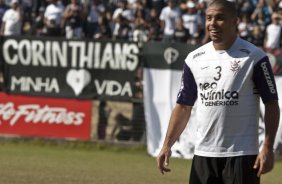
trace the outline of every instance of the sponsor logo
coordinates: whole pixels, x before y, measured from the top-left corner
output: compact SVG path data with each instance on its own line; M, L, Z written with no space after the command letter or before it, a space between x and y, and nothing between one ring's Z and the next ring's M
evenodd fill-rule
M178 50L175 49L171 47L167 47L169 48L165 49L164 54L164 58L168 65L169 63L169 65L177 61L178 57L179 57L179 53Z
M274 94L276 93L275 87L270 75L270 74L266 65L268 64L266 62L262 62L264 63L261 63L261 65L266 81L268 86L271 93Z
M213 91L202 93L200 93L202 102L204 100L221 100L228 99L226 100L234 99L238 99L239 97L239 93L236 91L226 91L223 89L220 91Z
M236 91L225 90L225 89L220 90L216 90L217 86L217 83L215 82L211 82L213 83L200 83L199 87L201 91L200 93L200 97L202 102L205 106L225 106L238 105L239 103L238 98L239 100L239 93Z
M42 107L38 104L20 105L16 107L14 103L10 102L8 103L0 104L0 118L5 121L9 121L9 126L13 126L18 122L20 118L24 118L24 123L29 123L38 124L39 122L43 124L56 124L73 125L78 126L82 124L85 116L85 113L81 112L78 112L68 111L68 109L60 107L50 107L46 105Z
M200 53L196 53L193 57L194 60L195 58L200 56L206 53L204 52L198 52Z

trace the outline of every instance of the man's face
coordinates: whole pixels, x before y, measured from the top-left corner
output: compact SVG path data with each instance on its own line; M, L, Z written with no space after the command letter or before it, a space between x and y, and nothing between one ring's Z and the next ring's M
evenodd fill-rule
M208 32L211 40L215 43L223 43L230 39L231 38L233 38L236 33L237 22L237 18L230 15L224 8L215 6L212 6L207 9L206 14L206 29Z

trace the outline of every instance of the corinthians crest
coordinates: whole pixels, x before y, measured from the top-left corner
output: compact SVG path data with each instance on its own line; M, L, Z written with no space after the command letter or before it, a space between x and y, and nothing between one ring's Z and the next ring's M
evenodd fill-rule
M241 67L239 64L240 63L239 59L238 61L234 60L235 61L231 61L231 66L230 70L234 72L234 75L238 73L240 71Z

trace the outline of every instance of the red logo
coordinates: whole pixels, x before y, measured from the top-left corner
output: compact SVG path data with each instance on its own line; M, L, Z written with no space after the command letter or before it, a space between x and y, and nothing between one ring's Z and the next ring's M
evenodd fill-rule
M0 134L10 134L24 136L33 136L57 138L72 138L76 139L89 140L90 138L91 110L91 101L82 101L70 99L52 99L48 98L32 97L13 95L8 95L4 93L0 93Z

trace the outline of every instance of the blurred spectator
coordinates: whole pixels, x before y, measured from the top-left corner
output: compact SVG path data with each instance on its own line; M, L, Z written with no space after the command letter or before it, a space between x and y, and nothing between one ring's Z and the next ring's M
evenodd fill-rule
M264 10L263 12L261 8L263 7L258 6L253 12L253 14L252 12L250 19L251 17L252 22L254 22L258 25L259 25L261 30L264 32L266 28L266 24L267 24L265 20Z
M121 15L119 15L116 20L115 28L113 34L113 40L124 40L128 41L130 37L130 36L132 33L132 28L129 23L129 22L126 18Z
M280 48L281 30L280 18L279 15L277 13L273 13L272 16L272 20L271 24L267 26L265 36L265 41L264 46L267 52L268 52L275 54L279 54L276 52L280 52L279 46Z
M251 23L248 15L246 14L242 14L244 15L241 15L239 24L238 25L238 31L239 35L242 39L249 40L250 40L252 28L252 24Z
M161 36L161 29L160 22L157 11L156 9L151 9L149 13L149 16L146 22L147 23L148 31L148 41L160 41L162 39Z
M189 31L184 27L183 22L181 18L180 18L176 20L176 28L174 34L174 38L172 39L176 42L183 43L187 43L189 36Z
M87 17L86 30L86 37L89 38L93 38L96 33L98 33L99 25L99 20L105 12L105 7L101 2L100 0L94 0L92 5L91 6Z
M31 9L32 13L32 17L33 19L38 16L40 7L42 10L42 7L45 9L47 5L47 1L45 0L32 0L31 6L32 4L32 11Z
M65 9L63 17L62 24L65 28L65 34L67 39L74 38L81 38L83 35L83 22L85 19L86 11L85 13L85 8L80 4L79 4L78 0L71 0L71 4L67 5Z
M153 41L169 41L182 42L181 35L185 35L183 30L179 24L176 31L176 21L179 16L183 19L184 28L189 32L188 44L199 44L201 39L203 44L209 41L209 37L206 33L204 28L205 20L205 12L207 5L212 0L115 0L23 0L19 0L19 10L24 15L20 17L21 21L21 34L30 33L30 27L33 35L65 36L68 38L85 38L83 37L98 39L114 39ZM281 18L282 14L282 0L251 0L247 1L241 0L232 0L236 5L240 18L238 29L240 36L245 39L258 43L261 36L256 34L257 30L266 35L266 26L272 22L271 17L276 12ZM2 19L12 0L0 0L0 28ZM44 14L44 25L42 25L42 14L44 9L46 10ZM254 32L252 28L259 26ZM3 34L3 28L1 28L1 34Z
M35 18L34 22L33 23L32 29L32 33L37 36L42 36L46 34L46 29L44 23L44 15L45 9L44 7L40 7L39 9L39 13L38 14Z
M142 10L138 10L136 13L134 21L133 39L134 42L147 42L148 40L148 31L146 25L145 19L144 18L145 16L143 11Z
M136 5L136 2L139 0L127 0L128 6L129 8L133 10L137 8L135 7Z
M98 20L98 29L95 34L94 37L95 39L99 39L110 40L112 37L112 28L111 13L108 11L104 12L106 13L102 13Z
M120 39L124 39L128 40L128 39L132 33L132 25L134 17L133 12L133 11L129 9L127 5L127 1L123 0L118 3L118 7L114 12L112 18L115 24L114 26L113 35L113 40Z
M0 35L10 36L11 35L20 35L21 33L22 20L22 16L21 11L19 7L19 3L18 0L12 0L11 3L11 8L6 11L2 19L2 23L1 28Z
M46 35L49 36L61 36L61 23L63 15L64 8L60 1L56 0L49 0L49 4L46 9L45 11L44 18L45 19L44 22L45 25L47 30Z
M189 0L188 0L186 5L187 7L186 11L182 16L183 23L185 28L189 31L189 44L193 44L194 45L199 43L200 36L202 31L202 23L201 18L199 14L197 14L196 4L193 1Z
M163 39L161 39L165 42L174 40L173 39L173 36L175 29L176 20L180 17L180 11L176 4L175 0L168 0L168 5L163 8L159 17L161 21L161 27L163 30Z
M264 32L262 31L260 26L259 25L255 25L252 30L250 38L247 40L250 42L261 48L263 48Z
M257 6L261 7L261 8L264 13L264 17L266 24L267 25L271 23L271 15L273 12L272 8L270 7L268 1L264 0L259 0Z
M5 1L4 0L0 0L0 29L2 24L2 19L4 15L4 14L9 8L5 3Z
M240 14L248 15L248 16L252 13L253 9L249 1L243 1L243 2L239 4L239 8L237 5L238 9L240 9Z
M131 8L133 12L133 16L134 14L135 18L138 11L140 14L140 10L143 17L143 19L148 19L149 15L149 9L147 8L142 0L136 0L136 1L133 8Z
M186 14L187 8L187 4L189 0L181 0L178 6L179 6L179 8L182 16L185 12Z
M33 21L32 16L32 0L22 0L18 1L20 2L20 7L22 14L23 18L22 16L22 34L31 34L32 32Z
M205 12L208 5L211 1L212 0L199 0L197 6L196 5L198 13L201 17L201 21L203 25L203 34L199 36L201 37L200 43L203 44L207 43L209 40L209 36L207 32L205 30Z
M21 5L23 13L23 21L26 22L31 22L32 10L32 0L21 0Z
M133 10L132 10L128 8L128 4L126 0L120 0L122 1L118 2L118 9L117 7L113 13L113 21L114 21L120 17L121 16L127 20L127 21L132 22L134 18L134 15Z
M151 5L151 8L156 10L158 16L160 14L162 10L165 5L165 4L164 0L148 0L150 5Z

